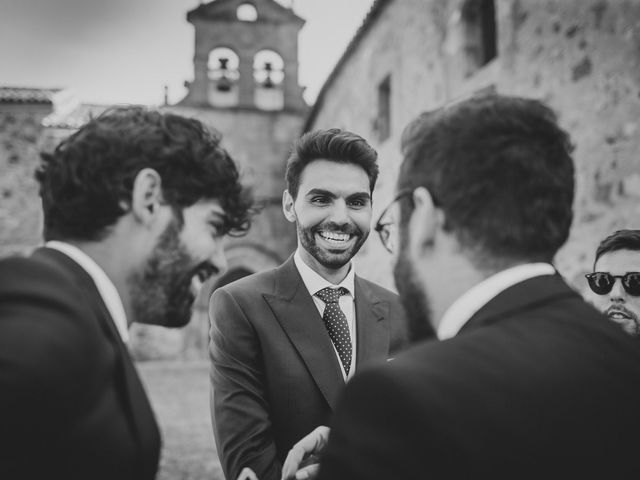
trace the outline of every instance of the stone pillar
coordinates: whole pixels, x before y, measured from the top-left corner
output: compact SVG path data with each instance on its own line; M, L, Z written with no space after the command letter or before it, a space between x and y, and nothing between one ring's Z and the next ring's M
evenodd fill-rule
M194 59L194 79L190 89L191 102L196 104L203 105L208 104L208 90L209 86L208 71L208 60L207 56L199 56Z
M243 51L239 56L239 79L238 83L239 93L239 101L238 103L240 107L250 108L254 108L254 89L253 64L253 55L247 51Z

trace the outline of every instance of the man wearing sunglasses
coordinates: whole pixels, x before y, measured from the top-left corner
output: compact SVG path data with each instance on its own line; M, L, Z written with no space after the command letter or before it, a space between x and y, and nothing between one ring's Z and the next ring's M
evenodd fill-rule
M597 248L594 265L594 272L586 275L587 281L592 293L588 299L611 320L619 325L628 333L636 337L640 337L640 230L619 230L604 239Z
M473 98L418 117L403 133L403 160L398 181L398 198L377 225L384 243L395 253L395 281L408 315L412 337L418 341L435 330L438 340L429 339L398 355L393 362L358 374L346 387L333 417L328 442L326 429L318 429L295 446L284 468L285 478L305 478L306 471L295 471L307 452L322 453L318 477L322 480L375 480L427 478L630 478L637 473L638 436L640 431L640 351L635 340L607 320L562 280L550 262L568 237L572 218L574 171L570 141L549 108L535 100L495 95Z

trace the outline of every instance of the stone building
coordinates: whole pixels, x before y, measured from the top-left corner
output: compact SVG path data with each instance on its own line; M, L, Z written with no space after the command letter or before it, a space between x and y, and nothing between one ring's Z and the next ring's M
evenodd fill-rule
M558 112L562 126L570 131L575 143L577 193L574 207L575 219L570 239L556 258L559 270L578 288L584 288L582 274L589 270L597 243L617 228L640 228L640 1L621 0L375 0L367 16L320 92L306 122L305 130L338 126L355 131L370 140L380 154L381 174L374 201L374 218L391 198L400 162L400 137L403 127L419 113L469 95L495 91L540 99L547 102ZM377 238L370 238L356 260L360 274L392 287L389 258Z
M0 256L25 252L41 242L41 228L42 218L37 185L34 174L43 140L43 120L53 112L67 109L74 96L69 92L61 89L43 89L16 87L0 87Z

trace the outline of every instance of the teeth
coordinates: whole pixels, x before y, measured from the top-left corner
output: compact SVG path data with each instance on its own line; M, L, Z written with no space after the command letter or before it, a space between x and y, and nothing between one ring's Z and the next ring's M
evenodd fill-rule
M349 239L350 235L345 233L329 232L320 232L320 237L321 235L324 239L333 241L338 242L345 242Z

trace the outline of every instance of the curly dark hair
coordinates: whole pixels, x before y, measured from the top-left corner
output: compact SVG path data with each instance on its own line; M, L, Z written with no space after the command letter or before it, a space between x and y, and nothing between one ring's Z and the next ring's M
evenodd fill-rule
M398 191L423 186L429 190L435 202L445 213L445 228L454 233L463 246L476 250L475 260L487 259L488 267L520 261L550 261L568 237L573 215L574 169L571 153L573 148L568 134L558 126L555 112L537 100L497 95L475 97L420 116L405 128L402 139L404 159L398 183ZM409 202L403 202L401 209L402 224L406 223Z
M601 241L596 251L594 263L594 267L600 257L607 253L620 250L640 251L640 230L622 229L614 232Z
M288 190L293 199L297 197L301 176L305 167L314 160L324 159L341 163L355 164L364 169L369 179L370 193L372 193L380 170L377 164L377 152L360 136L354 133L335 128L326 130L317 130L305 133L293 145L291 154L288 160L285 177Z
M93 241L102 239L119 217L126 213L130 202L134 179L143 168L152 168L161 176L163 200L178 213L178 219L182 221L182 210L202 199L218 199L226 214L226 233L240 235L249 230L252 207L251 193L241 185L236 165L220 144L220 135L204 126L200 121L178 115L137 106L113 107L90 121L58 145L52 153L41 153L43 163L36 172L43 204L45 227L45 239Z

